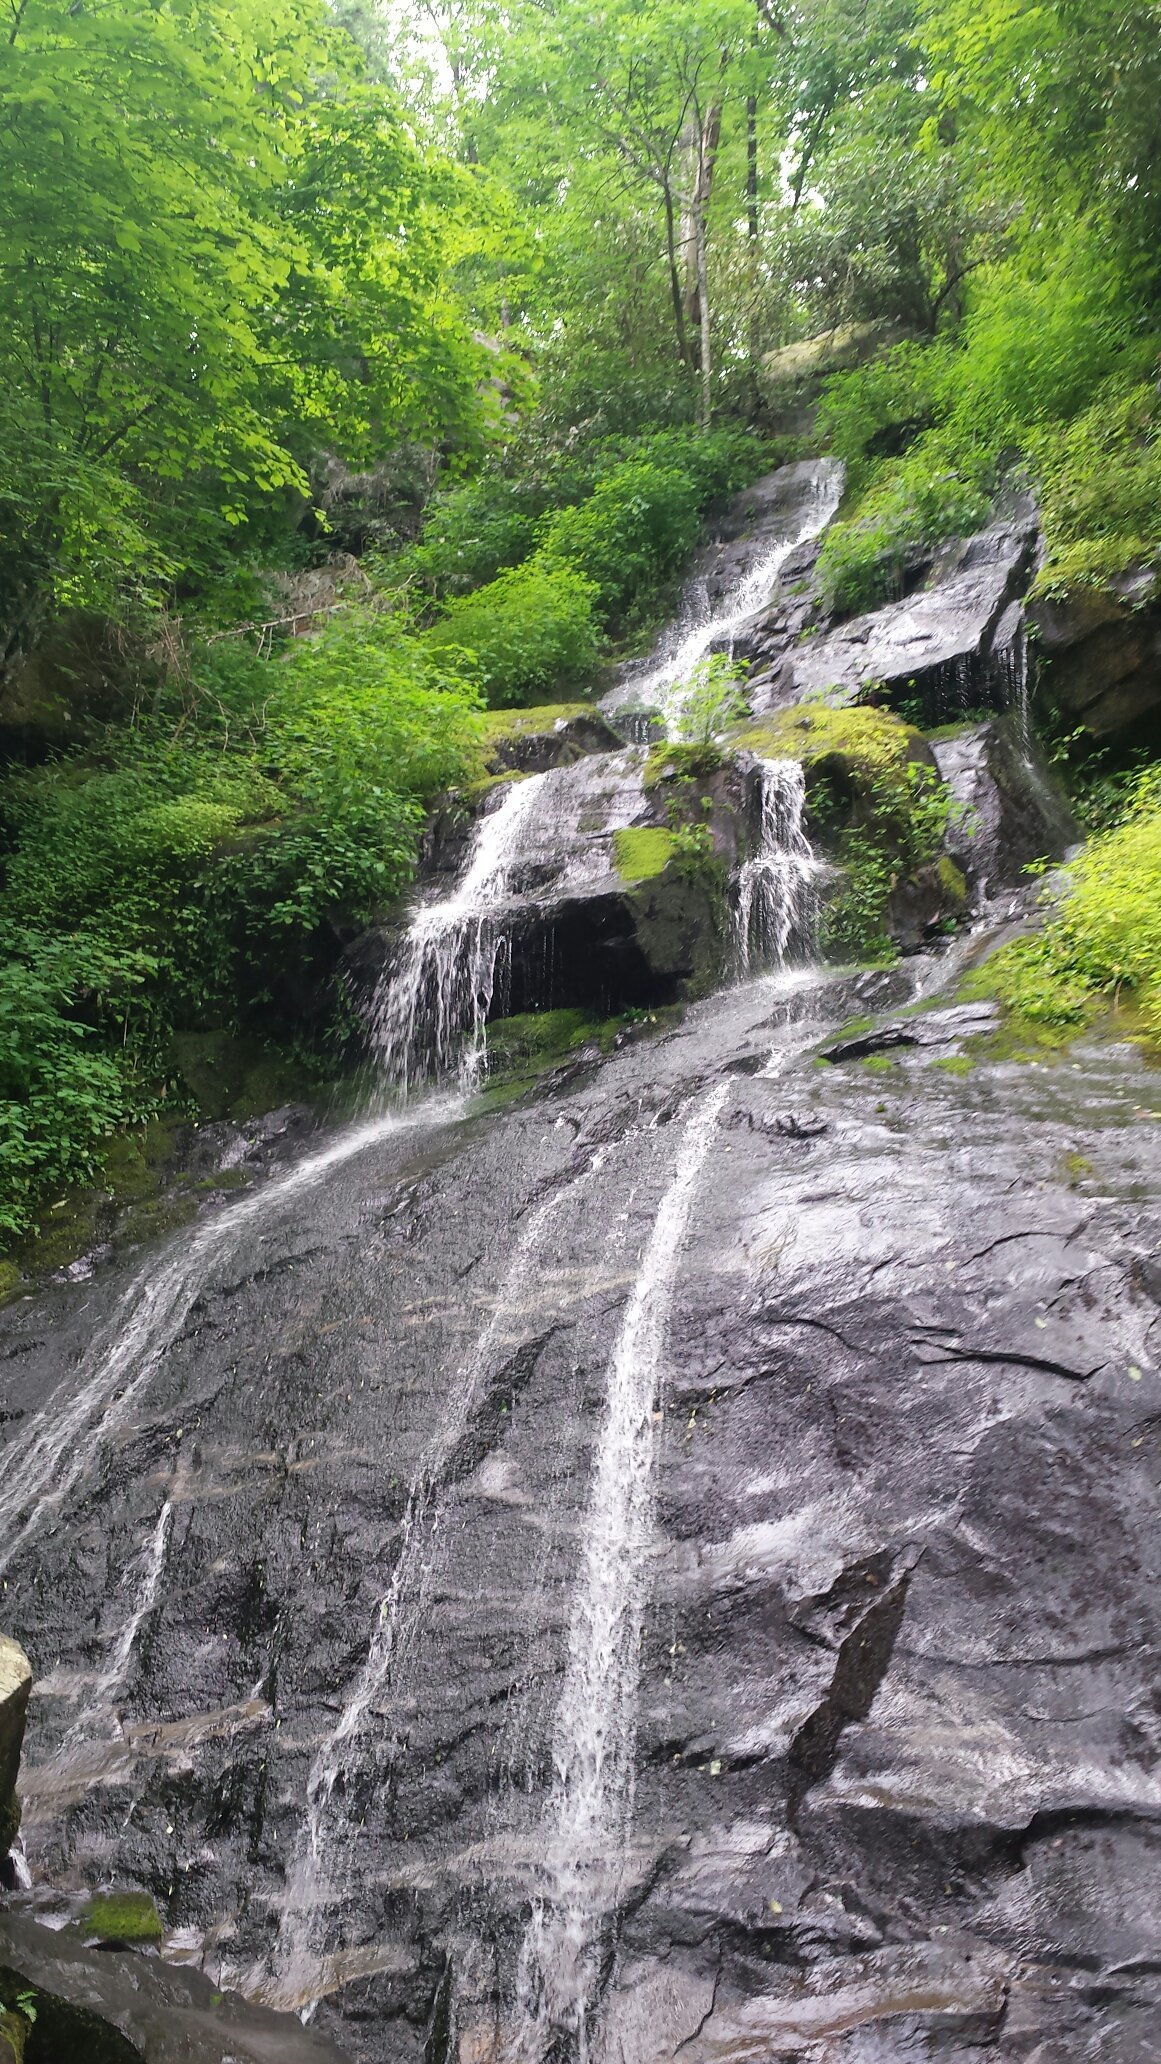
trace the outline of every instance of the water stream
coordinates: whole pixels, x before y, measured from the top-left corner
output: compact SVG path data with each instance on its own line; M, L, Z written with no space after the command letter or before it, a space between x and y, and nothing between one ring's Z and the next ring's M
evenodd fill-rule
M821 868L804 830L806 793L804 769L797 760L758 760L760 835L758 848L738 872L735 913L735 962L742 979L760 967L783 967L791 950L809 951L813 944L817 917L816 894Z
M385 1079L406 1094L416 1081L457 1072L468 1090L477 1080L485 1053L485 1028L495 997L497 979L508 942L503 916L524 833L542 807L547 774L512 781L498 806L478 822L466 865L451 895L439 903L421 905L414 915L394 965L386 973L371 1004L371 1028L374 1053Z
M216 1263L233 1248L239 1236L321 1186L338 1168L396 1134L450 1121L461 1107L445 1096L402 1112L383 1109L350 1128L283 1174L206 1220L174 1244L161 1263L153 1256L132 1283L95 1348L92 1373L62 1403L49 1402L28 1429L18 1468L0 1486L0 1572L7 1568L20 1549L82 1479L90 1480L101 1451L125 1422L176 1335Z
M687 590L683 612L654 660L643 671L633 668L605 704L613 712L625 706L658 711L671 736L680 726L684 691L696 667L713 652L732 653L736 637L770 601L783 568L796 548L821 535L833 518L843 495L844 473L840 462L820 459L809 467L807 494L788 517L784 533L768 542L755 562L715 608L708 600L703 585L696 582Z
M531 2062L545 2056L555 2031L568 2031L584 2057L588 2019L596 1998L601 1928L618 1903L632 1811L639 1646L654 1528L654 1456L657 1404L673 1290L696 1188L729 1086L721 1082L699 1097L686 1121L671 1182L662 1199L618 1335L608 1373L605 1411L597 1446L562 1690L554 1728L553 1781L545 1815L546 1888L534 1906L521 1954L517 1996L523 2022L518 2051Z
M396 1559L387 1588L377 1607L365 1658L310 1769L302 1835L289 1870L277 1938L268 1969L249 1974L246 1988L270 2004L309 2013L333 1980L325 1937L335 1921L358 1830L353 1802L369 1766L388 1767L399 1752L398 1721L401 1683L423 1621L425 1586L443 1513L442 1482L486 1387L499 1346L515 1323L549 1231L584 1184L598 1176L607 1155L598 1149L567 1183L545 1198L529 1213L493 1302L491 1314L469 1353L441 1387L435 1421L422 1459L408 1490Z

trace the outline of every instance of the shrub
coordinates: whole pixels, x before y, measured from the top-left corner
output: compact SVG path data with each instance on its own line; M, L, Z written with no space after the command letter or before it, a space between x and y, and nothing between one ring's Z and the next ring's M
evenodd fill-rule
M430 505L420 541L398 557L389 570L391 579L414 580L436 598L464 594L494 579L501 570L517 565L534 550L538 522L548 497L524 481L489 472L476 480L441 492Z
M1001 949L974 979L975 989L998 996L1007 1006L1034 1023L1058 1027L1080 1024L1126 989L1134 993L1152 1036L1161 1036L1161 781L1155 769L1140 780L1135 806L1124 824L1094 839L1070 870L1070 884L1061 907L1040 932Z
M1120 396L1107 392L1071 424L1042 433L1030 446L1041 493L1048 554L1036 585L1041 592L1055 592L1112 577L1135 565L1154 563L1161 557L1161 409L1155 384L1136 383Z
M594 585L597 609L606 623L623 623L633 603L676 572L692 549L698 534L698 494L689 476L675 466L662 467L646 461L626 461L600 480L586 502L560 511L545 524L538 556L547 568L569 568Z
M491 706L534 703L589 685L598 667L600 648L594 613L597 591L592 580L564 565L551 565L540 554L473 593L450 603L440 621L424 637L432 654L468 653Z
M325 935L362 923L410 880L425 803L440 789L475 772L481 760L476 690L384 618L350 614L317 640L301 641L285 660L261 663L243 651L213 659L214 695L200 682L180 704L129 730L106 734L101 759L70 758L7 777L0 790L9 853L0 913L0 1228L12 1235L28 1226L45 1185L90 1179L114 1126L148 1114L167 1095L174 1030L259 1020L267 1033L281 1008L288 1032L327 962Z

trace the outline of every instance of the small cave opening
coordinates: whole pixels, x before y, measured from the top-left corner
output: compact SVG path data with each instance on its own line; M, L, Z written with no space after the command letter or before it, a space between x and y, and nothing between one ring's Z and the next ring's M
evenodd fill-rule
M660 1007L678 1001L681 971L653 967L638 938L635 914L625 898L612 894L530 912L511 938L504 981L498 984L493 1016L566 1008L583 1008L596 1016L611 1017L627 1009Z

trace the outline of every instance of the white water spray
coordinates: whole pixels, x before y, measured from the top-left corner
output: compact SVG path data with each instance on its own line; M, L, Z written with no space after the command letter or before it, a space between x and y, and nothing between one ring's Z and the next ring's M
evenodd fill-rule
M371 1008L372 1041L376 1057L388 1080L405 1093L417 1078L448 1073L457 1065L461 1081L470 1089L478 1076L485 1052L485 1026L492 1005L498 970L509 942L501 914L510 893L510 877L521 848L521 836L539 806L545 773L512 783L500 806L482 819L476 830L468 866L448 899L419 909L413 918L396 965L380 984Z
M570 2032L585 2057L587 2024L596 1993L602 1922L618 1905L633 1803L640 1641L655 1523L655 1410L673 1288L696 1188L729 1086L720 1083L698 1100L686 1125L673 1175L661 1203L609 1364L607 1397L584 1531L581 1569L569 1635L568 1661L554 1729L554 1776L544 1831L548 1887L534 1908L522 1949L517 1995L523 2027L517 2052L531 2059L544 2057L555 2032Z
M396 1133L449 1120L463 1107L457 1102L434 1099L408 1113L382 1112L341 1134L326 1147L180 1238L160 1265L154 1258L130 1287L112 1323L92 1374L61 1404L50 1403L31 1424L27 1438L9 1452L5 1477L0 1487L0 1570L5 1569L44 1519L92 1469L100 1447L127 1418L177 1334L216 1261L244 1228L270 1216L318 1185L339 1166Z
M797 760L761 760L759 766L761 824L759 849L743 865L738 876L735 916L736 966L742 978L759 966L783 968L791 948L808 949L813 941L816 916L815 888L820 868L804 831L805 775Z

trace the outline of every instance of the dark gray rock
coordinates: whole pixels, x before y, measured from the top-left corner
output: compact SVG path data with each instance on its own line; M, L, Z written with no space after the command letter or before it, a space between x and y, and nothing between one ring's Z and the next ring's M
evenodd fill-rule
M493 768L531 773L569 764L588 755L616 751L623 742L595 706L591 711L553 718L542 727L523 722L512 733L496 740L490 756ZM528 719L535 719L537 713L533 710L527 713Z
M682 1027L499 1117L380 1130L326 1176L239 1218L167 1302L130 1397L131 1363L109 1378L107 1432L80 1433L83 1470L6 1566L8 1614L41 1666L24 1774L26 1846L39 1887L134 1882L157 1898L170 1938L221 1982L266 1987L304 1831L312 1769L362 1680L397 1570L402 1611L393 1659L351 1733L304 1962L290 1966L283 2004L324 1992L315 2023L366 2064L441 2063L453 1992L460 2059L498 2057L519 2023L515 1973L531 1900L542 1890L553 1729L608 1368L641 1256L675 1166L690 1103L710 1081L726 1087L667 1310L655 1453L657 1524L641 1650L633 1834L604 1944L594 2061L885 2064L898 2058L1141 2064L1161 2013L1154 1940L1160 1798L1153 1656L1158 1645L1161 1313L1150 1275L1158 1245L1156 1084L1126 1048L1084 1048L1043 1069L979 1060L970 1072L814 1067L817 1045L858 1010L899 1011L909 979L889 970L848 980L754 984L692 1007ZM103 1327L138 1309L117 1273L11 1308L0 1321L12 1460L104 1381ZM983 1018L950 1006L895 1021L945 1054ZM150 1547L169 1498L163 1574L149 1594ZM458 1433L439 1444L465 1374L471 1389Z
M1099 739L1114 738L1155 722L1161 699L1161 615L1156 574L1152 569L1137 569L1100 587L1086 586L1066 598L1036 597L1027 610L1044 661L1045 688L1063 711Z
M812 694L837 702L849 702L869 694L893 706L920 704L927 726L940 724L971 708L1004 706L1011 696L1011 668L1008 643L1001 630L1011 603L1023 593L1034 566L1037 536L1036 518L1029 512L1021 519L999 524L944 551L929 563L924 586L900 600L842 624L804 636L789 620L779 631L780 653L771 642L757 648L764 665L758 677L761 709L780 707Z
M20 1819L20 1809L17 1791L18 1772L32 1678L31 1666L25 1652L17 1642L6 1636L0 1636L0 1863L6 1856L16 1838Z
M71 1932L46 1928L22 1916L0 1913L0 1999L10 2006L30 1994L35 2014L25 2039L24 2064L343 2064L343 2054L332 2042L303 2027L293 2015L273 2013L220 1989L201 1973L135 1954L88 1948Z
M1034 738L1021 738L1018 720L1008 717L965 728L952 737L933 741L932 750L941 776L960 808L946 841L948 850L979 892L1017 883L1030 862L1042 859L1062 860L1081 835L1061 786L1050 771Z

